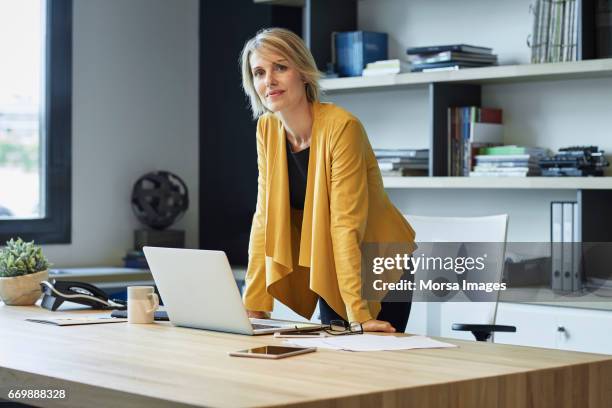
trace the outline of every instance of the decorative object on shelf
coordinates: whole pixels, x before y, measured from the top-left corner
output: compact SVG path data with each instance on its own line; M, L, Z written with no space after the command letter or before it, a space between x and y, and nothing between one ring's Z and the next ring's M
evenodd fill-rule
M543 176L570 176L574 177L597 176L603 176L603 168L610 166L604 155L604 151L599 150L597 146L572 146L574 147L561 148L558 153L554 155L554 157L541 160L540 165Z
M362 31L353 31L351 32L340 32L334 33L332 41L335 46L335 51L337 67L337 71L340 76L361 76L365 66L371 62L388 59L388 35L385 33Z
M418 47L408 48L406 52L411 63L413 72L429 72L455 70L462 68L479 67L497 65L497 55L493 54L491 48L460 44L448 45L424 47Z
M429 160L429 149L373 149L383 177L392 176L428 176Z
M32 305L39 299L42 293L40 287L40 283L48 279L48 268L50 265L42 252L42 248L34 244L34 241L30 242L25 242L20 238L15 241L12 239L6 243L6 247L0 250L0 298L7 305L23 306Z
M189 206L188 191L186 185L180 177L168 171L158 171L145 174L137 180L133 188L131 201L133 210L139 221L151 229L140 229L135 231L135 250L142 250L142 246L148 245L153 246L178 247L184 247L185 235L184 230L165 230L183 216Z

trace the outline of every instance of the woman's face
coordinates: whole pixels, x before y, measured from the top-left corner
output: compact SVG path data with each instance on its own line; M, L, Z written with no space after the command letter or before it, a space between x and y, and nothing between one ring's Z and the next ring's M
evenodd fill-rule
M293 109L303 103L307 103L305 84L300 74L290 63L287 59L273 52L260 53L256 51L251 54L250 61L251 73L253 77L253 82L257 93L261 100L268 109L273 112L280 112Z

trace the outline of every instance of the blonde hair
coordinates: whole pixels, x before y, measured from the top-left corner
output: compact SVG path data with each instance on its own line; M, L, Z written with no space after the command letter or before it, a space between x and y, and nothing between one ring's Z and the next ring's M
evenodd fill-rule
M286 59L301 75L304 81L307 100L311 103L319 101L320 95L320 88L318 82L320 74L312 55L300 37L287 29L277 28L269 28L258 31L255 36L247 41L241 53L240 59L242 75L242 86L249 99L254 119L269 111L256 92L250 65L250 58L253 52L263 49L277 53Z

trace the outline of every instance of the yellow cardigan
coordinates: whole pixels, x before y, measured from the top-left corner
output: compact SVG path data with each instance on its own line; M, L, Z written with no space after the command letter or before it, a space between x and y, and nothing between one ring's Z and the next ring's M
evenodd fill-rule
M264 114L257 123L258 198L251 230L244 302L247 309L257 311L272 311L274 297L302 316L310 318L315 309L319 295L338 313L349 321L363 322L376 317L380 310L380 303L364 301L361 296L361 242L393 243L406 242L413 245L415 233L403 216L391 203L384 189L379 168L366 134L359 120L348 112L332 104L312 103L313 117L306 192L300 231L298 218L290 207L285 131L281 121L272 114Z

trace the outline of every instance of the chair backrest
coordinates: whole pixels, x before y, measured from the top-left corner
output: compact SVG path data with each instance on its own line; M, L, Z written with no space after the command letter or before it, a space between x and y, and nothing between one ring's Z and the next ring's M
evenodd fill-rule
M508 218L507 214L475 217L444 217L404 215L415 231L417 243L448 242L458 243L467 242L489 242L502 243L502 245L495 245L493 253L489 253L489 259L496 260L492 264L497 266L491 271L487 271L487 280L497 282L501 281L503 270ZM409 323L406 331L411 332L436 336L450 337L473 340L471 332L457 332L452 330L452 323L494 324L497 306L497 302L450 302L445 303L423 302L413 302Z

